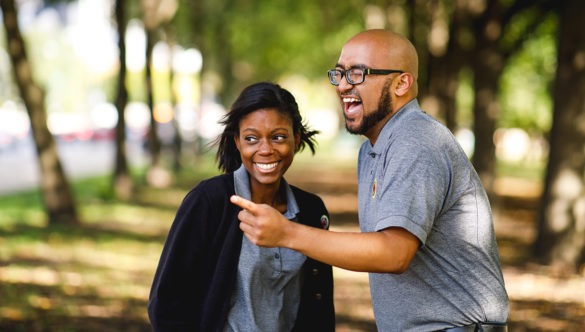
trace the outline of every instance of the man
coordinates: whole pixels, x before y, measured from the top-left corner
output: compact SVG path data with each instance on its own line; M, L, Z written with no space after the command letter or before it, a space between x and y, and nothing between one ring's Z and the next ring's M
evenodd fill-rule
M356 233L317 230L287 221L281 214L265 205L257 205L235 196L231 201L244 209L239 214L241 230L256 245L292 248L317 260L346 269L369 272L372 301L378 331L433 331L437 330L460 331L505 331L509 308L495 238L489 201L478 176L450 130L420 110L417 99L418 56L412 44L402 36L383 30L368 30L356 35L344 45L335 69L328 71L330 82L335 85L344 111L346 128L349 132L367 137L359 152L358 167L358 192L360 232Z

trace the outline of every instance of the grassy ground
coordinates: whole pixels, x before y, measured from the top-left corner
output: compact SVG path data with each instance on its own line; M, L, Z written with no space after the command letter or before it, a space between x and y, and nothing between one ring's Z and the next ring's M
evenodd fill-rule
M77 182L75 189L83 222L79 227L48 226L45 222L37 193L26 193L0 198L0 331L150 331L146 310L149 289L163 243L176 209L187 190L201 178L215 173L208 167L198 167L177 177L173 185L163 189L142 188L135 201L128 203L117 202L109 198L107 177ZM496 212L496 226L507 286L511 301L510 331L580 331L585 321L585 277L581 275L555 277L550 268L532 263L527 252L534 235L534 216L539 188L538 183L519 179L500 179L498 185L504 207ZM315 159L301 156L286 176L290 182L317 193L323 197L332 215L332 230L357 230L355 172L351 157L340 160L325 156ZM366 274L335 269L335 294L338 331L375 331ZM202 165L212 164L207 159Z

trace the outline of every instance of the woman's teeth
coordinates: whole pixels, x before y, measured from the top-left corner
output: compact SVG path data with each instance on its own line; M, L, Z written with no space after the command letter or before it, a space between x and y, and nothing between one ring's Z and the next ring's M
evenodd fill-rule
M256 165L257 167L263 170L270 170L276 167L278 163L279 162L276 162L267 164L256 163Z

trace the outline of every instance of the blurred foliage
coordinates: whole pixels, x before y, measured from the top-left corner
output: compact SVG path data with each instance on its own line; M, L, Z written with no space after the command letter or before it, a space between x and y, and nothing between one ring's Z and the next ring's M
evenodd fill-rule
M340 48L349 37L367 27L382 26L407 33L411 3L404 0L377 1L369 0L334 1L330 0L286 0L275 2L252 0L177 0L179 8L173 20L159 29L157 35L161 42L170 39L183 48L195 47L204 52L202 90L211 87L226 107L244 86L259 80L283 81L295 77L303 77L292 90L314 91L307 104L324 108L337 109L336 101L321 92L321 86L327 86L326 70L334 65L338 57ZM117 66L102 72L79 59L71 37L75 36L63 18L71 1L46 1L49 11L43 10L35 21L24 22L24 32L35 75L47 91L48 111L73 112L89 108L96 101L113 101ZM530 36L522 36L521 32L533 22L537 13L527 11L515 17L504 33L501 43L510 47L519 39L524 38L522 47L510 57L501 81L500 97L502 109L499 125L503 127L518 127L537 132L547 131L550 126L552 107L550 92L555 67L557 18L550 13ZM459 114L460 126L471 126L470 110L473 93L469 78L472 73L462 73L458 104L461 108ZM146 93L144 70L128 73L129 101L146 101ZM154 88L156 101L171 100L170 73L154 71ZM127 1L129 20L142 18L141 1ZM3 50L0 55L0 83L12 82ZM15 97L15 91L10 84L1 84L0 101ZM429 3L416 2L415 15L428 11ZM46 26L49 16L58 16L60 24ZM462 34L461 38L474 42L474 36ZM417 37L421 33L423 21L417 24ZM447 14L450 5L446 1Z
M556 69L557 26L559 21L554 15L548 15L531 38L524 43L522 48L509 59L501 81L501 93L500 98L503 110L502 115L499 121L501 127L513 127L522 128L530 132L538 132L545 133L549 131L552 119L552 85Z
M546 165L543 160L533 161L512 161L498 160L497 165L497 171L498 176L505 177L523 179L529 180L538 183L544 178L544 174L546 169Z

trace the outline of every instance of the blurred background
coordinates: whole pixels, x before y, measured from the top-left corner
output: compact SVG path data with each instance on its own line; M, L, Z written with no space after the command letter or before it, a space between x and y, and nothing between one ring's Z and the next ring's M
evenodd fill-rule
M290 178L323 196L338 228L356 230L355 163L362 137L347 135L334 89L328 82L326 71L334 67L344 41L362 29L387 28L406 35L418 49L420 60L419 98L422 108L452 130L475 166L491 198L507 287L512 301L511 326L518 330L577 330L585 321L585 30L582 18L585 6L582 0L362 0L342 1L320 0L271 1L251 0L79 0L75 1L0 0L2 26L0 36L0 331L82 331L106 329L149 330L146 309L149 286L174 212L186 192L203 178L216 174L213 140L222 129L217 122L243 87L261 80L275 81L293 93L309 126L320 131L318 154L300 153L290 172ZM336 301L341 331L374 331L366 276L336 269Z

